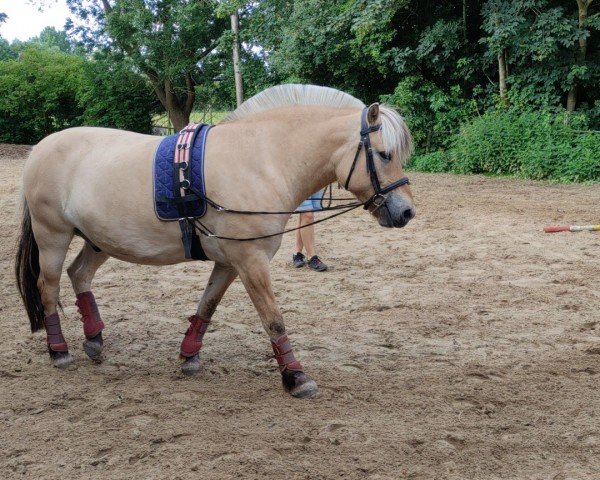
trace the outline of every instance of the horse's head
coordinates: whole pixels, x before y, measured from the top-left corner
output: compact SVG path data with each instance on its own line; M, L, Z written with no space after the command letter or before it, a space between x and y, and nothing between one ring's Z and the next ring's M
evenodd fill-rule
M378 220L382 227L404 227L416 214L408 179L404 176L403 165L410 155L413 147L410 133L401 116L390 107L373 104L362 111L360 119L360 136L354 137L358 145L355 156L338 163L336 170L338 179L345 188L353 193Z

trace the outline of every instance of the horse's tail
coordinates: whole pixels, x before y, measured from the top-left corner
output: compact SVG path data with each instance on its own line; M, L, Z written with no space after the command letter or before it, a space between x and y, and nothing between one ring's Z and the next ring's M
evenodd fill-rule
M23 203L23 214L21 230L15 262L15 272L18 289L29 317L32 332L39 330L44 326L44 309L37 283L40 272L39 257L39 249L33 233L30 212L26 200Z

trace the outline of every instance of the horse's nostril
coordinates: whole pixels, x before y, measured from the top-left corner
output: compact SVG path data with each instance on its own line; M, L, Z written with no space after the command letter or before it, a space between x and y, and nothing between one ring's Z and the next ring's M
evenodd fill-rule
M403 215L404 220L407 221L411 220L414 216L415 214L413 209L412 208L408 208L404 210Z

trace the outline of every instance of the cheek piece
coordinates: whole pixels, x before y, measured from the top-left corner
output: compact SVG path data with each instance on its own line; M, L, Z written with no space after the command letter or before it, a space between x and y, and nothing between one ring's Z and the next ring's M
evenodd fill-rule
M367 115L368 107L364 107L361 116L361 124L360 139L355 156L343 188L348 189L349 183L356 166L361 150L364 148L366 156L366 165L370 178L374 193L364 204L364 209L368 209L372 204L378 208L384 203L386 194L403 185L411 184L408 177L403 177L396 181L382 188L377 173L373 156L373 152L370 141L370 133L381 130L381 123L370 127L367 122Z

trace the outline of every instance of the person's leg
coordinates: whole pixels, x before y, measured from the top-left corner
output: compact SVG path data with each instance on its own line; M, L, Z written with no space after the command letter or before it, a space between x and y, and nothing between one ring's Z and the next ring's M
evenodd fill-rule
M315 254L314 243L314 225L306 226L314 221L314 216L313 212L304 212L299 215L299 226L304 227L296 231L300 233L301 241L306 251L308 258L312 258Z
M314 222L314 212L305 212L300 215L300 222L302 226L309 225L301 229L302 240L307 253L308 260L306 263L310 268L316 271L322 272L327 270L328 266L319 259L315 252L315 229L314 225L310 225ZM320 200L322 193L319 193L315 199L311 199L313 205L313 209L320 209Z
M297 227L299 228L295 231L295 252L297 253L301 253L304 247L304 243L303 242L301 233L302 229L300 229L301 225L302 225L301 221L303 213L302 215L301 213L298 217Z

